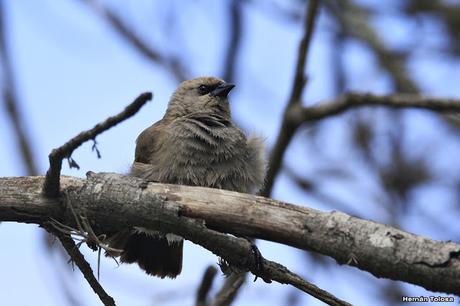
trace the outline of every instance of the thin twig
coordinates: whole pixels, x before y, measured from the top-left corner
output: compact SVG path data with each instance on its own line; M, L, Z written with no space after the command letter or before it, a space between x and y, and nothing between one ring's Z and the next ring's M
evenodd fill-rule
M297 62L295 72L295 78L293 83L289 100L285 109L285 114L287 114L290 108L299 103L306 80L304 73L305 66L309 48L311 44L312 35L314 30L315 22L318 12L319 0L310 0L308 6L304 26L304 34L300 42ZM284 154L298 126L296 126L285 116L282 123L275 145L270 155L265 183L264 187L260 193L263 196L270 196L273 186L275 178L280 170Z
M73 151L86 141L93 139L98 135L114 126L132 116L147 102L152 99L152 94L148 92L142 94L137 98L120 113L116 116L110 117L103 122L96 125L96 126L89 130L82 132L57 149L53 149L49 156L50 166L46 174L46 179L43 188L43 193L49 197L55 197L59 196L60 190L60 173L62 165L62 159L70 157Z
M271 275L271 279L284 284L290 284L302 291L305 292L329 305L338 305L342 306L346 305L350 306L350 304L337 298L328 292L303 279L283 266L277 263L269 261L268 263L264 262L264 266L268 268L272 271Z
M67 252L71 259L78 267L93 290L99 297L103 304L107 306L114 306L116 305L114 300L104 289L94 276L92 269L88 262L85 259L83 255L79 250L77 246L69 235L65 234L49 225L44 225L44 228L49 232L57 237L60 241L62 245Z
M213 282L217 273L217 269L213 266L209 266L205 271L205 273L204 273L197 292L196 302L195 305L198 306L205 306L207 305L207 301L208 295L212 287Z

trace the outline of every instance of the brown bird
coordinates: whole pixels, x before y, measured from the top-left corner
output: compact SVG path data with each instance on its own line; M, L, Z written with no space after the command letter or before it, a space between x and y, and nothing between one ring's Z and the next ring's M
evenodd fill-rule
M236 86L214 77L201 77L181 83L171 98L163 118L142 132L138 137L136 143L135 158L130 175L156 182L216 188L248 193L255 193L262 187L265 174L264 145L262 140L255 136L247 138L243 132L232 122L227 94ZM118 233L109 240L110 247L123 250L120 256L122 262L131 263L137 262L141 268L151 275L174 278L181 273L182 266L183 238L171 233L163 233L140 228L135 228Z

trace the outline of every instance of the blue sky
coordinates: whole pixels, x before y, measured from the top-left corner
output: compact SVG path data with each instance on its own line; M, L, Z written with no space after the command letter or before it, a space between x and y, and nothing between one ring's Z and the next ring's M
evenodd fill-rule
M155 98L134 117L99 136L97 140L103 158L99 160L91 150L91 142L84 145L72 155L81 167L80 171L63 168L63 174L83 177L86 171L126 172L132 162L136 137L142 130L161 118L169 98L177 83L165 69L148 61L129 46L92 10L81 1L6 1L7 35L21 109L32 139L33 148L41 174L46 171L49 152L80 132L117 113L143 91L152 91ZM243 73L238 73L235 82L237 86L231 96L233 114L246 130L264 135L269 146L273 143L280 124L281 114L289 93L301 30L300 25L293 22L276 21L269 13L252 4L245 6L244 15L247 30L244 34L238 66ZM142 5L129 0L120 15L131 18L130 23L149 41L169 52L183 55L194 76L221 74L222 54L226 47L226 1L199 1L183 2L175 0L169 7L160 1L142 1ZM64 274L66 264L56 252L49 253L43 242L43 232L32 225L1 223L0 240L3 245L0 255L0 271L5 277L0 277L0 299L4 305L64 305L66 301L61 289L62 282L68 284L82 305L98 305L99 301L78 272ZM193 303L196 288L206 265L217 263L217 258L201 247L186 243L183 274L176 280L162 280L145 275L134 265L117 265L110 259L102 260L101 283L120 305L189 305ZM357 305L369 304L369 296L378 289L366 284L372 277L367 272L356 273L354 268L333 265L323 269L305 260L304 253L289 247L260 241L261 252L268 258L279 262L338 296ZM328 21L322 14L306 70L310 78L304 97L310 103L333 97L329 64L332 53L329 46ZM459 92L454 83L460 75L457 63L446 64L445 58L437 56L411 63L411 71L427 93L459 97ZM372 55L360 44L349 44L344 51L347 69L354 70L348 89L382 93L389 92L389 80L380 73ZM276 283L268 284L258 281L245 286L237 305L279 305L294 289ZM12 131L4 111L0 115L0 176L17 176L25 173L13 141ZM307 198L282 175L274 188L274 197L289 202L303 204L329 211L329 206ZM377 28L391 26L394 43L400 43L413 27L402 20L390 21L375 20ZM301 169L310 169L317 165L297 163L303 156L316 153L296 142L287 152L287 160ZM333 139L325 140L325 147L332 151L342 147L340 140L344 137L343 125L332 120L328 123L333 133ZM414 135L424 127L436 125L435 119L421 112L414 121ZM418 233L441 239L445 237L421 228L415 219L413 227ZM96 267L97 255L83 247L83 252L92 265ZM332 191L347 198L347 192L332 184ZM318 301L304 296L302 302L320 306ZM178 16L178 22L170 29L170 16ZM408 285L415 294L424 294L424 290ZM377 207L371 208L379 218L386 219ZM364 287L360 292L354 288L356 281ZM448 142L453 151L459 146ZM432 198L439 198L439 192L434 191ZM426 133L434 132L432 128L426 128ZM379 305L379 301L372 300L372 305ZM427 29L435 34L439 29ZM447 196L441 202L452 200Z

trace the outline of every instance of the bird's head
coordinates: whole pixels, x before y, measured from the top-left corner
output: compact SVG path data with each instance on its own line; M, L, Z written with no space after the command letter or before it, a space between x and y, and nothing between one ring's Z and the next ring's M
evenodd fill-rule
M194 113L204 112L211 113L230 118L230 111L227 97L229 93L235 86L235 85L214 77L201 77L182 82L173 94L168 104L167 115L178 117Z

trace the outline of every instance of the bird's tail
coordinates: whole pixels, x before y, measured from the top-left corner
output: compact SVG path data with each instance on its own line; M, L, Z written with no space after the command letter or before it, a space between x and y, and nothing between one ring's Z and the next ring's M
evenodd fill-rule
M173 234L165 234L154 231L149 231L145 229L137 229L133 231L122 231L109 238L109 246L112 248L122 250L121 254L116 254L112 252L107 252L107 256L119 255L121 262L128 263L136 263L148 274L163 278L167 277L174 278L180 274L182 268L183 246L183 239Z

